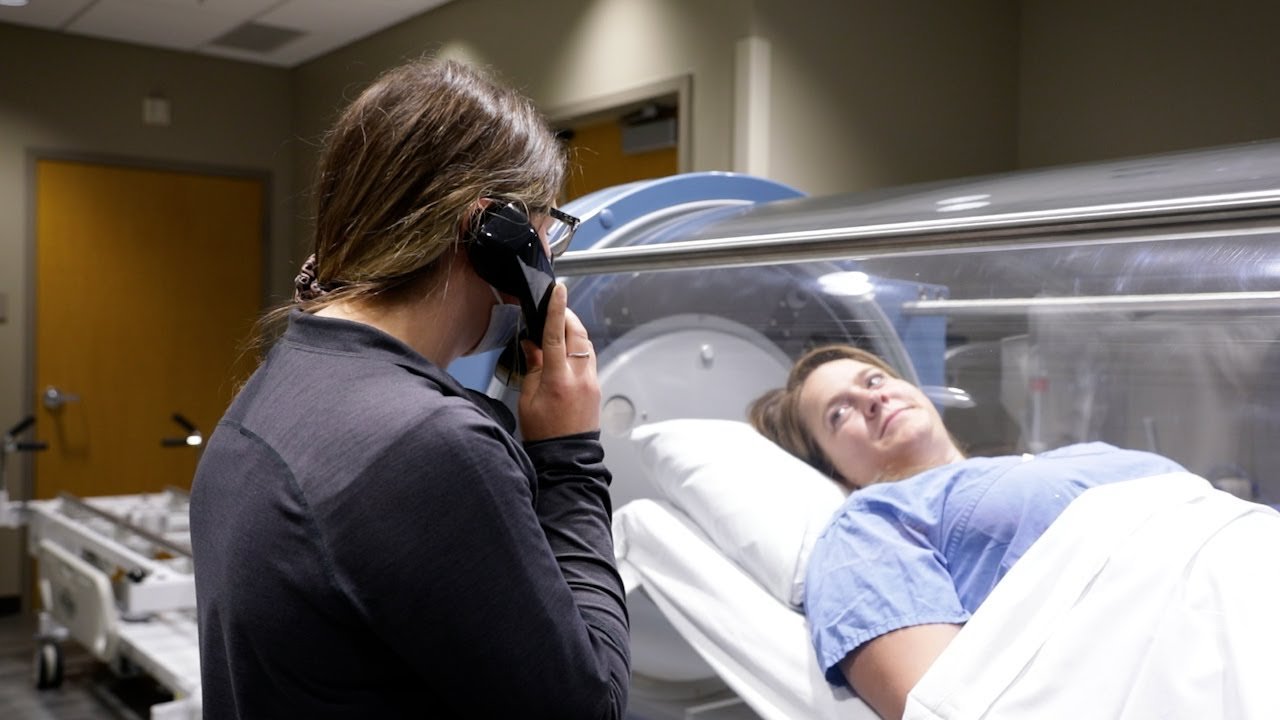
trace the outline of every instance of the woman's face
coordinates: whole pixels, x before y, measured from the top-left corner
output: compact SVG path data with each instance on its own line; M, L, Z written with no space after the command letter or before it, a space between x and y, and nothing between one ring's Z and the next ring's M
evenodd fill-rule
M962 459L945 428L936 409L917 387L906 381L893 377L876 366L851 359L839 359L818 366L804 382L799 392L799 411L804 425L839 473L853 486L862 487L879 481L899 479L926 469Z

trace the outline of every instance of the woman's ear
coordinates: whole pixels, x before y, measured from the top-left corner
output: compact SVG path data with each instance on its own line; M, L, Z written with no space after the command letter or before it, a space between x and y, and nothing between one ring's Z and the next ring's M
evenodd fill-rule
M492 198L482 197L473 202L464 213L459 224L459 243L464 242L471 238L471 233L482 211L492 204Z

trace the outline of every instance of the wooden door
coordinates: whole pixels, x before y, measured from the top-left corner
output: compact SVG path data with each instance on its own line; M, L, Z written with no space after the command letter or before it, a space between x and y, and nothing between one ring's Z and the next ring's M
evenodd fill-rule
M573 134L569 142L569 176L566 183L564 202L601 189L633 181L670 176L678 172L678 148L672 147L630 154L623 151L621 124L616 119L603 122L573 127Z
M199 453L196 447L162 447L162 439L187 435L171 416L180 412L207 436L255 360L243 345L262 306L264 187L260 179L206 175L43 159L36 167L36 402L39 436L49 441L49 450L35 455L35 497L48 499L63 491L85 496L158 491L168 486L189 487ZM42 399L47 388L57 388L67 400L59 409L48 409Z

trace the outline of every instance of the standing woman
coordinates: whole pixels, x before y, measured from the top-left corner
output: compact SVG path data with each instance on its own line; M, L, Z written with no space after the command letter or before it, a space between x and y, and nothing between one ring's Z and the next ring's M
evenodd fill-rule
M566 169L563 150L529 101L460 62L433 60L407 64L382 75L344 111L326 139L318 176L315 254L304 267L286 331L236 398L211 437L192 486L191 517L199 619L204 712L208 718L447 717L618 718L624 715L629 671L628 629L623 587L613 563L607 473L598 436L599 391L593 352L583 324L567 308L564 287L550 287L550 237L566 241L574 220L553 208ZM443 369L460 357L503 345L522 308L532 329L544 324L540 346L524 344L529 369L518 406L523 443L514 439L515 418L500 404L462 387ZM528 243L518 249L492 245L495 221L500 242L523 228Z

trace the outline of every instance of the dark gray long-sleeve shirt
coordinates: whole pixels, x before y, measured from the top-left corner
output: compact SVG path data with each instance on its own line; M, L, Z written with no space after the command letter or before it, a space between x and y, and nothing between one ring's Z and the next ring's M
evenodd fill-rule
M461 385L397 340L366 325L294 313L287 332L237 397L209 440L192 486L191 511L205 716L209 718L448 717L618 718L624 715L629 673L628 631L623 587L613 563L607 472L596 432L520 445L511 435L512 419L506 408Z

